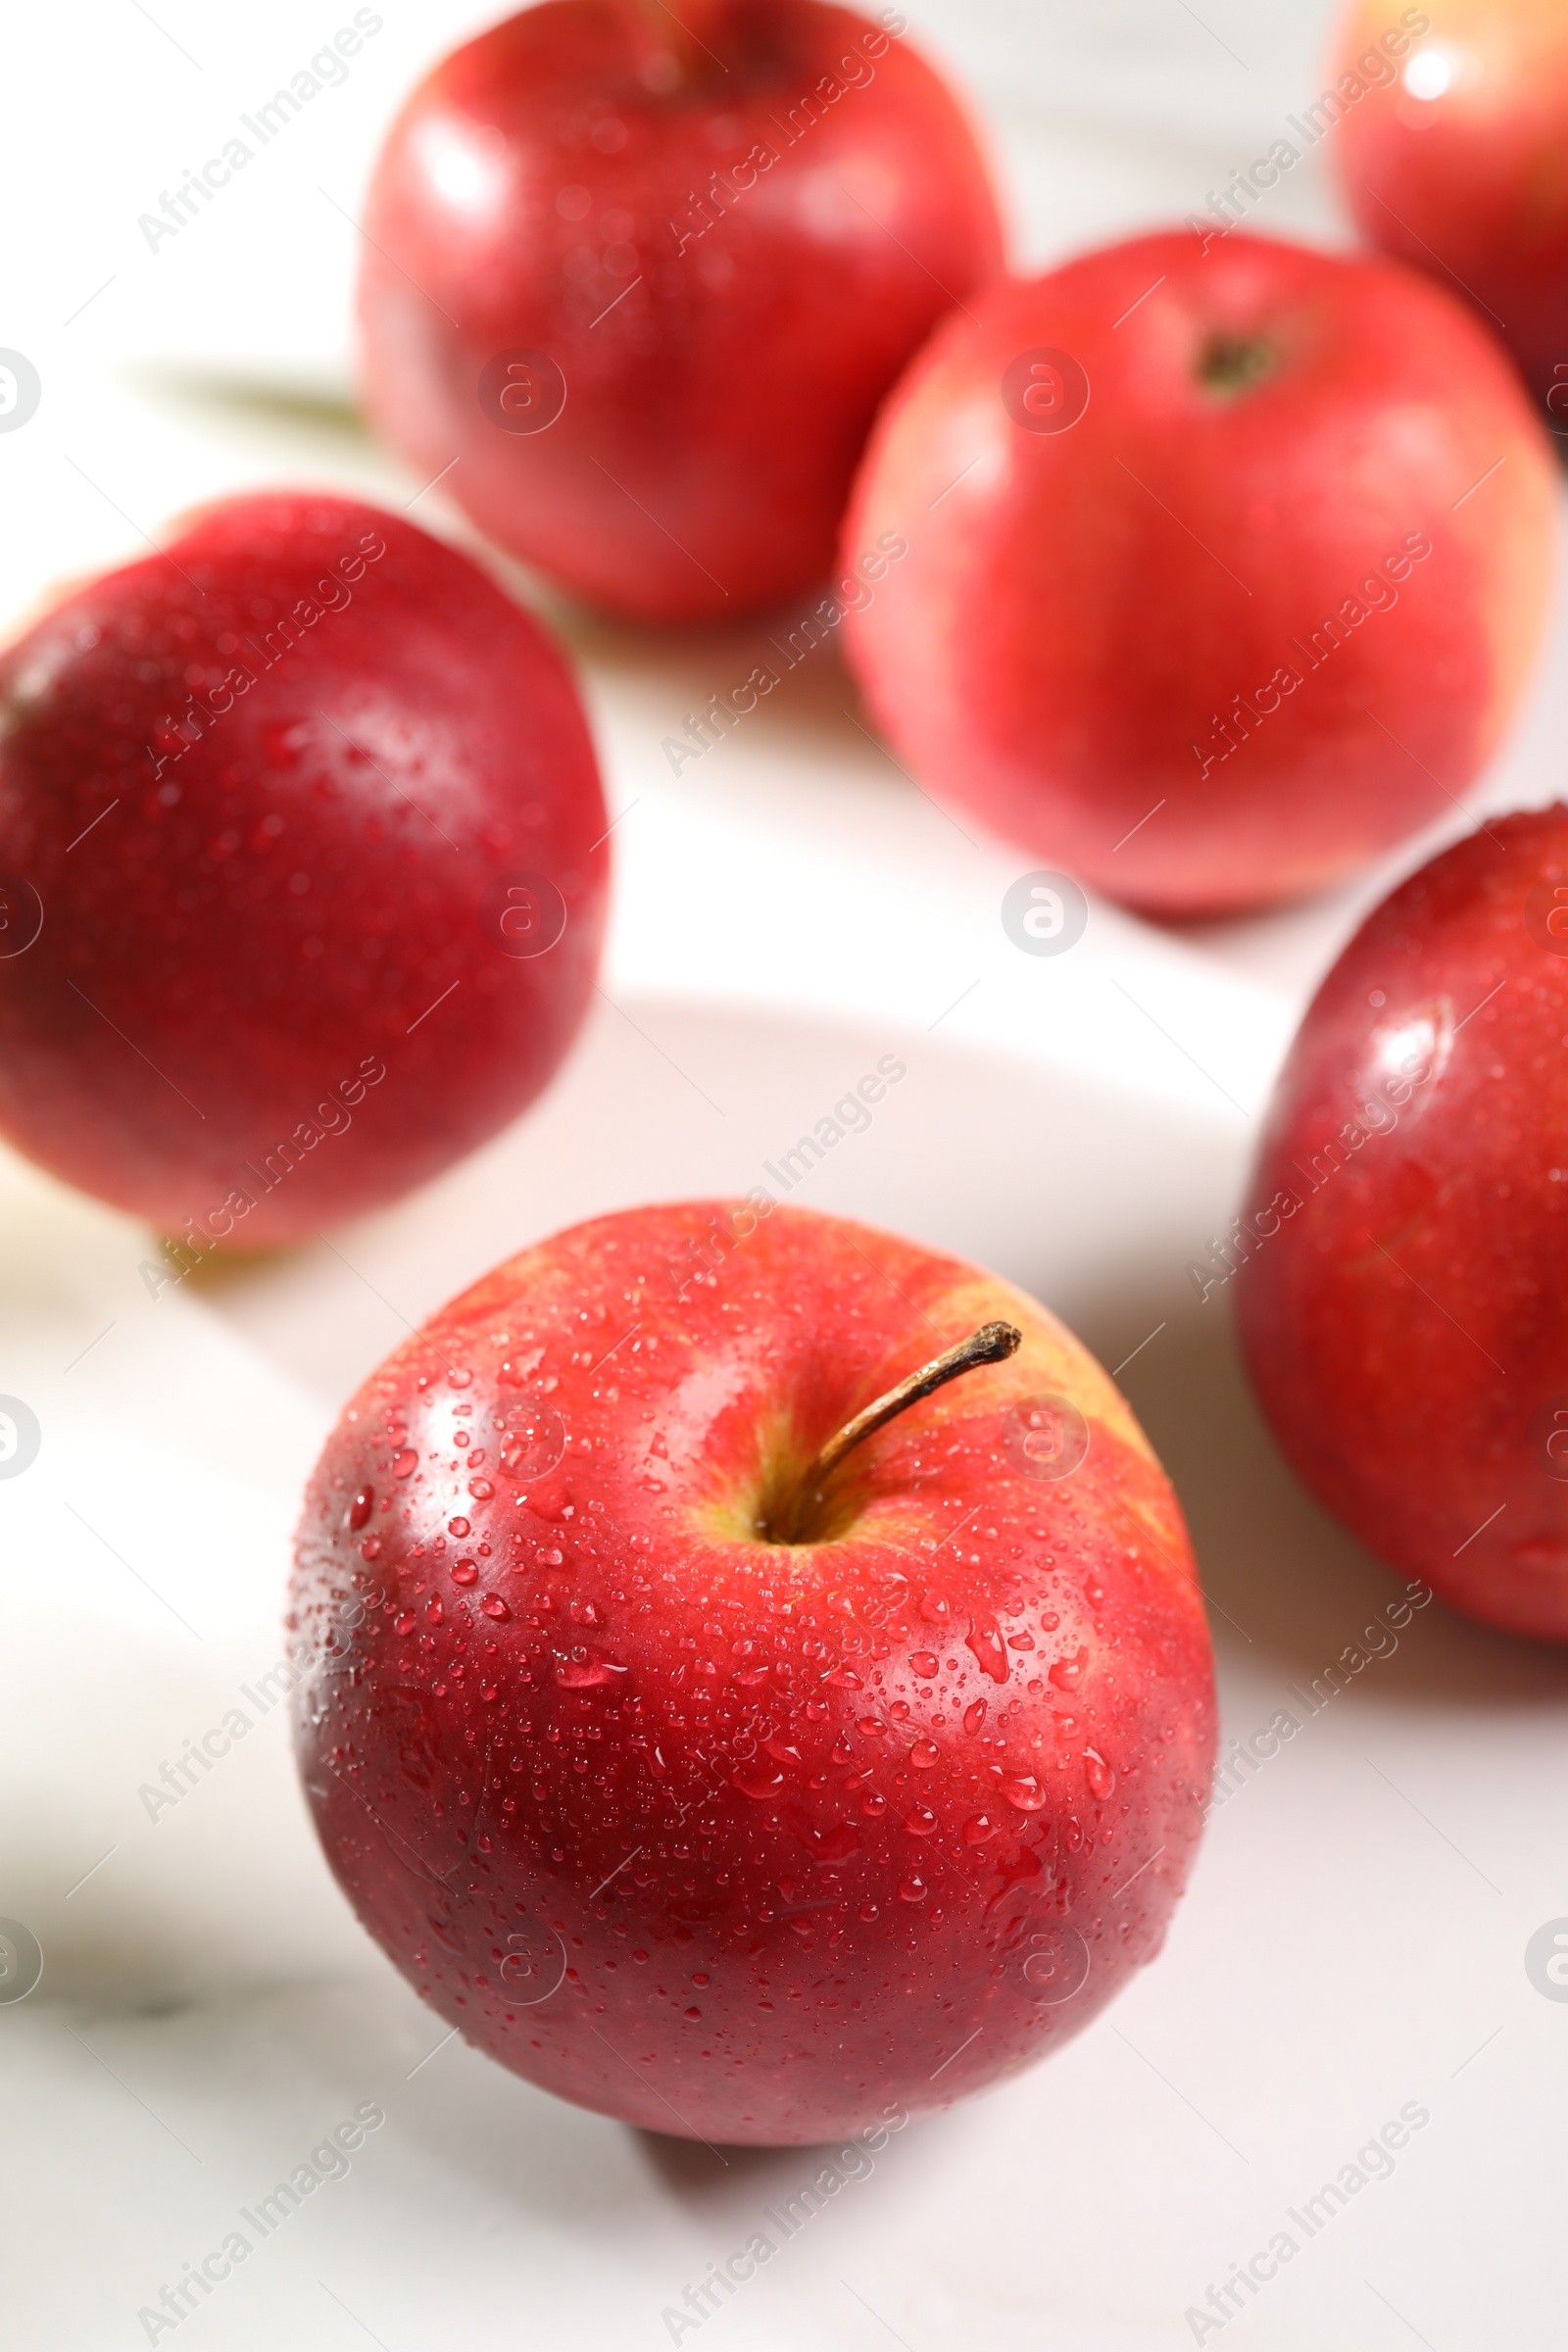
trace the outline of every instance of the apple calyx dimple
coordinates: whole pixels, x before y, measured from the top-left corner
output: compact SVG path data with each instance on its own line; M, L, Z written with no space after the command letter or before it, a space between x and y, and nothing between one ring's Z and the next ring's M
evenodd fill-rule
M1277 370L1281 355L1276 344L1264 335L1215 331L1206 341L1198 360L1198 375L1204 387L1218 397L1231 400L1252 390Z
M849 1451L904 1411L967 1371L1010 1357L1022 1344L1022 1333L1011 1324L996 1321L987 1324L899 1383L844 1425L819 1450L797 1487L793 1500L775 1519L764 1518L761 1532L768 1543L796 1544L812 1541L807 1529L811 1514L821 1502L827 1480Z

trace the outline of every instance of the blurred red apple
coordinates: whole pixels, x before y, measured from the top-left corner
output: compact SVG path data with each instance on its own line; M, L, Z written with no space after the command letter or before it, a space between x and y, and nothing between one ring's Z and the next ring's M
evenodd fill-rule
M295 491L233 499L189 519L164 551L69 592L0 659L0 1134L48 1169L199 1249L288 1241L401 1195L491 1136L539 1093L582 1019L597 962L607 887L606 818L593 752L572 682L551 641L468 559L390 514L333 496Z
M938 318L1001 266L1000 229L984 165L968 125L943 81L906 45L897 10L879 19L799 0L546 0L457 50L417 88L390 135L369 193L361 296L366 394L375 422L424 474L451 469L446 486L485 533L577 594L631 616L664 622L735 614L812 587L829 568L852 474L878 403Z
M1568 11L1561 0L1434 0L1403 16L1426 28L1413 40L1389 32L1387 0L1353 0L1339 28L1334 65L1335 79L1350 74L1361 90L1336 131L1339 166L1357 223L1367 239L1467 296L1515 355L1551 428L1568 435Z
M1315 1494L1385 1561L1484 1621L1520 1633L1568 1642L1568 808L1500 818L1428 863L1376 910L1344 953L1307 1012L1277 1089L1237 1243L1240 1324L1252 1378L1283 1448Z
M1183 1521L1166 1481L1111 1381L1044 1308L991 1275L869 1229L752 1200L647 1208L581 1225L505 1263L394 1353L347 1408L310 1484L293 1602L297 1746L324 1850L364 1923L429 2002L475 2045L557 2094L659 2131L728 2141L808 2142L858 2128L887 2106L944 2107L1077 2032L1157 1949L1189 1870L1206 1799L1213 1735L1209 1646ZM980 1325L980 1363L896 1415L824 1475L818 1457L836 1430Z
M1160 235L1091 254L1041 279L993 287L939 331L883 410L857 486L842 544L851 551L900 531L910 552L845 625L850 659L888 741L946 805L1135 906L1176 915L1249 907L1323 888L1445 809L1484 764L1517 707L1544 622L1555 544L1555 477L1546 442L1503 355L1461 305L1406 270L1239 235L1205 248L1191 235Z

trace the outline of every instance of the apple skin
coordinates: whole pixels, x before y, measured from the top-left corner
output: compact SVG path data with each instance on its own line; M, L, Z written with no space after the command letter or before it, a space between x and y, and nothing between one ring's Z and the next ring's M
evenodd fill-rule
M478 2047L560 2096L660 2132L728 2142L807 2143L861 2128L885 2110L945 2107L1077 2032L1158 1947L1199 1839L1209 1784L1214 1722L1207 1632L1179 1506L1118 1392L1073 1338L1032 1299L973 1267L858 1225L753 1199L626 1211L576 1227L503 1264L390 1356L343 1414L309 1486L293 1591L296 1746L324 1850L362 1921L431 2006ZM894 1382L998 1316L1025 1334L1011 1361L962 1377L863 1443L830 1481L823 1540L788 1546L761 1540L757 1515L794 1490L822 1442ZM1017 1399L1064 1396L1085 1419L1088 1456L1059 1481L1026 1472ZM523 1444L564 1445L559 1466L522 1483L504 1474L495 1435L510 1399L524 1415ZM455 1431L478 1437L478 1476L453 1450Z
M1501 817L1430 861L1378 907L1345 951L1308 1009L1278 1083L1250 1190L1237 1284L1240 1329L1254 1385L1283 1450L1317 1496L1386 1562L1487 1624L1551 1641L1568 1641L1568 808Z
M597 963L608 888L605 804L573 682L550 640L466 557L390 514L327 494L286 491L233 499L188 519L163 553L70 590L0 660L0 943L43 922L23 952L0 955L0 1134L45 1168L196 1248L283 1244L402 1195L494 1134L540 1091L580 1024ZM528 958L502 945L496 903L519 871L554 882L566 919L554 946Z
M1255 238L1159 234L1090 254L1043 278L992 287L939 330L884 408L858 478L842 544L849 551L898 529L909 552L845 628L848 657L888 742L945 805L1129 905L1171 916L1243 909L1323 889L1448 807L1489 757L1518 704L1545 621L1556 547L1555 466L1512 368L1463 306L1405 270ZM1042 350L1066 354L1087 374L1088 407L1061 430L1020 421L1009 370ZM1038 386L1047 425L1079 406L1061 370ZM1238 353L1260 363L1251 382L1218 387Z
M1371 243L1430 272L1452 291L1470 294L1480 316L1513 352L1551 429L1568 436L1568 19L1559 0L1432 0L1418 13L1431 28L1409 46L1396 68L1376 66L1390 17L1385 0L1356 0L1340 25L1332 71L1336 80L1371 57L1364 96L1349 107L1332 141L1356 225Z
M427 476L458 462L446 486L484 533L580 597L632 618L666 623L734 616L814 587L829 571L852 475L878 404L938 318L1002 266L1001 228L980 150L951 92L906 43L853 12L808 0L699 0L672 13L654 0L546 0L451 54L416 91L387 139L369 193L360 296L366 400L381 433ZM500 355L541 351L559 375L512 394L546 416L564 385L564 407L543 430L511 430L480 403L481 376ZM715 172L724 176L705 232L697 201Z

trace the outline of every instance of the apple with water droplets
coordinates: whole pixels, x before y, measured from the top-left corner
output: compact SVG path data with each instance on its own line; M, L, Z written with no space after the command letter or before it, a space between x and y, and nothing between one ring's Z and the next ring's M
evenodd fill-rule
M1517 712L1549 612L1559 525L1552 449L1501 350L1456 296L1387 261L1323 253L1215 227L1137 238L1075 259L1042 277L991 286L939 327L880 412L844 526L844 558L898 533L909 552L844 623L848 659L892 748L943 804L1116 899L1159 915L1184 916L1253 907L1324 889L1448 808L1484 766Z
M565 2098L651 2129L718 2142L808 2143L956 2101L1078 2032L1159 1946L1201 1830L1214 1740L1210 1652L1191 1552L1173 1493L1112 1381L1042 1305L978 1268L868 1228L776 1204L761 1191L745 1200L653 1207L600 1218L521 1252L446 1307L382 1364L342 1415L308 1489L292 1597L297 1752L326 1856L366 1926L439 2015L506 2066Z
M906 18L792 0L546 0L484 31L434 67L393 125L368 192L360 292L364 388L370 416L426 482L436 475L482 531L575 594L637 619L665 623L734 616L825 584L854 469L879 403L938 319L1003 266L1001 227L980 146L954 94L906 38ZM885 558L871 546L853 552L880 578ZM872 593L857 568L855 598Z
M1394 19L1386 0L1347 0L1331 62L1343 116L1324 151L1333 155L1351 211L1363 237L1471 301L1480 318L1511 349L1552 432L1568 436L1568 12L1559 0L1432 0Z
M1420 868L1376 908L1345 950L1308 1009L1280 1077L1229 1261L1199 1277L1208 1291L1234 1278L1241 1332L1254 1385L1283 1448L1317 1496L1389 1565L1488 1624L1542 1640L1568 1642L1568 809L1561 805L1495 818Z
M142 1271L155 1295L216 1247L284 1244L397 1198L491 1137L538 1094L570 1045L590 999L608 900L607 817L593 750L573 681L552 640L466 557L398 516L320 491L270 491L224 501L183 520L159 551L62 594L0 659L0 1135L59 1176L157 1225L179 1249Z

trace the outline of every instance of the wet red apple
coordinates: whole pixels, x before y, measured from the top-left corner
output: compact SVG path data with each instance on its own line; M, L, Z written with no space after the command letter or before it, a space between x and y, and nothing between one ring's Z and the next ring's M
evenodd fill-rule
M390 514L324 493L240 497L194 516L156 554L65 594L0 660L0 1135L60 1177L142 1217L194 1250L285 1242L397 1197L471 1150L522 1109L555 1071L582 1017L596 966L606 900L605 808L575 687L552 642L466 557Z
M829 570L852 473L878 403L937 318L1002 265L997 211L974 135L947 86L905 40L905 18L889 9L876 20L805 0L545 0L459 48L416 90L387 140L369 194L360 300L366 396L376 424L426 477L437 474L484 533L580 596L638 618L671 622L737 613L809 589Z
M1040 279L992 287L939 330L883 410L858 483L842 542L848 552L897 530L909 552L846 626L849 659L894 750L947 806L1119 900L1172 916L1249 907L1324 888L1447 808L1488 760L1516 710L1545 622L1556 535L1556 482L1548 443L1501 351L1461 303L1393 264L1339 258L1242 234L1208 243L1188 234L1148 237L1088 255Z
M1277 1088L1235 1249L1241 1330L1255 1387L1282 1446L1314 1493L1383 1560L1492 1626L1568 1642L1568 808L1498 818L1431 861L1383 903L1345 951L1307 1012Z
M1358 89L1335 134L1335 148L1347 195L1363 235L1470 300L1518 360L1548 425L1568 435L1568 14L1559 0L1435 0L1402 15L1405 28L1418 17L1423 29L1414 37L1392 24L1386 0L1352 0L1339 30L1333 69L1337 87Z
M297 1747L324 1850L364 1923L435 2010L479 2048L559 2095L662 2132L739 2142L808 2142L960 2098L1078 2031L1158 1948L1200 1837L1214 1737L1208 1642L1188 1542L1172 1492L1113 1384L1034 1300L974 1267L854 1224L753 1198L643 1209L580 1225L500 1266L390 1357L344 1412L308 1490L293 1599Z

